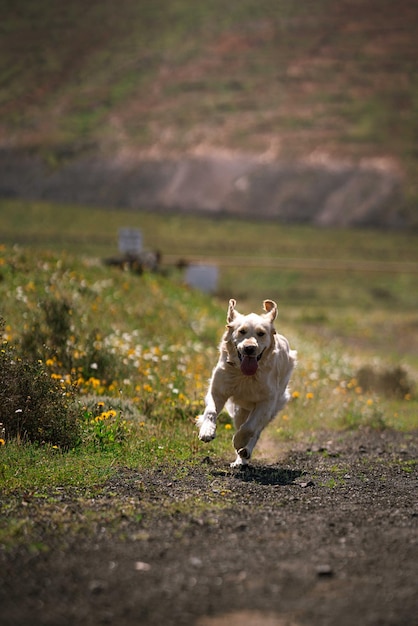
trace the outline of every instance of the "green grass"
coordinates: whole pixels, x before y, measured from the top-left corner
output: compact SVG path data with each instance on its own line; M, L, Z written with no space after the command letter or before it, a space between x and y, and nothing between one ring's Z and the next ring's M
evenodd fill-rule
M286 258L319 258L327 260L392 261L418 262L418 254L416 248L417 234L413 232L383 231L378 232L372 229L314 229L309 226L284 225L276 222L218 217L214 219L191 215L165 214L143 210L132 211L120 209L109 210L91 207L60 205L52 203L0 199L0 224L2 241L6 243L21 243L30 248L63 250L93 256L100 256L117 253L117 232L119 228L127 226L139 228L143 231L146 247L153 249L160 249L164 255L197 255L203 251L206 256ZM225 251L225 232L228 238L228 247Z
M94 452L90 449L84 447L64 453L50 446L38 446L34 444L11 442L2 447L0 459L0 482L3 493L27 490L41 494L56 487L67 488L71 487L84 490L100 486L122 467L127 468L170 468L174 471L183 465L201 464L204 453L209 454L214 460L226 455L231 445L230 431L220 426L217 441L203 450L197 441L195 425L191 423L180 422L176 425L170 423L164 424L162 415L160 424L147 424L133 432L132 438L121 448Z

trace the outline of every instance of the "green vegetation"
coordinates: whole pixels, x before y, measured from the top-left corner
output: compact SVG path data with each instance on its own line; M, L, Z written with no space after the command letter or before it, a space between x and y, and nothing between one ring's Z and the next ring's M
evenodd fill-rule
M23 438L31 442L37 442L58 444L65 450L76 445L78 437L78 432L75 407L72 401L72 389L63 389L61 384L52 378L40 359L27 359L21 356L21 351L15 349L5 341L0 352L0 422L8 438L14 438L19 441Z
M148 213L108 212L48 205L4 202L0 214L9 241L22 237L28 245L2 245L0 257L0 296L4 323L1 359L3 444L0 448L0 481L4 490L46 490L65 485L84 489L102 483L121 468L199 463L206 454L219 460L231 457L231 427L227 415L221 417L217 440L206 447L198 441L193 418L201 411L208 377L217 357L217 346L224 323L227 297L237 296L242 311L260 307L260 300L271 296L280 302L279 328L299 351L299 364L292 382L292 401L264 435L278 445L301 437L314 440L317 431L364 428L416 429L417 399L414 384L417 368L416 262L417 248L414 235L363 231L326 232L278 225L174 216L162 217ZM114 255L118 226L142 226L146 245L163 249L171 261L162 265L160 273L142 275L103 265L97 255ZM196 253L221 262L220 292L215 299L184 287L181 272L170 262ZM352 270L346 273L332 266L343 259L360 263L382 260L382 271ZM28 242L48 223L47 240ZM285 267L302 257L309 262L306 268ZM396 271L383 269L395 258L399 266ZM225 237L232 238L227 257L223 253ZM243 266L243 251L254 264L253 268ZM313 268L319 260L325 265L320 271ZM281 259L280 272L274 266L274 259Z

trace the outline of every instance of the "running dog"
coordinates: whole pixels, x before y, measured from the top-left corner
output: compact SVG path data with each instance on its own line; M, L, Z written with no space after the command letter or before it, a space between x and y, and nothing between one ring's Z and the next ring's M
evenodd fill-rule
M263 302L264 313L260 315L252 313L243 316L235 309L236 301L231 299L228 306L226 330L220 345L220 357L213 371L205 401L206 405L204 413L197 418L200 440L208 442L215 438L217 417L225 406L233 420L236 431L232 441L236 452L236 459L230 466L238 468L248 463L261 432L286 404L290 396L288 388L289 381L296 362L297 352L290 349L287 339L276 332L273 324L277 314L277 304L269 299Z

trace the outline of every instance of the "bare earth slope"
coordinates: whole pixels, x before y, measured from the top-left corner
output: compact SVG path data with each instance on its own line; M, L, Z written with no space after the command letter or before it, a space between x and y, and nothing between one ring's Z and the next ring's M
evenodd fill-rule
M95 157L85 157L66 164L58 169L50 168L38 157L30 157L8 151L0 152L0 196L47 200L56 202L105 207L141 208L190 213L243 216L260 219L277 219L283 222L310 223L321 226L357 226L402 227L407 223L402 212L401 180L396 172L366 164L358 166L335 162L324 164L301 162L292 164L281 162L263 163L256 158L242 155L150 160L142 160Z
M7 1L0 29L0 146L10 157L16 150L40 156L53 180L59 178L56 170L83 156L108 159L115 166L124 158L128 163L208 156L216 154L254 155L264 163L309 162L313 167L331 169L336 162L357 165L373 162L381 174L387 172L390 178L381 185L374 175L363 183L345 186L314 211L324 211L320 223L374 223L381 219L372 208L366 220L351 217L353 212L364 212L373 186L387 216L387 205L408 224L417 224L417 39L418 4L410 0L389 1L383 0L303 3L247 0L233 0L226 6L218 0L209 3L120 0L116 9L113 0L88 3L77 0L64 6L44 0L35 3L25 0L17 4ZM260 211L293 218L293 203L278 202L277 194L257 203L257 181L238 181L240 200L233 205L246 213ZM13 189L3 171L0 194L24 195L24 186ZM100 185L109 167L105 165L96 187L95 204L108 196ZM94 174L94 166L85 170L85 178L73 178L74 190ZM40 197L51 197L47 179L41 187ZM392 192L404 187L404 198ZM308 190L314 204L317 189ZM115 207L124 199L115 193ZM84 162L79 160L79 174L83 173ZM206 188L218 181L209 179Z

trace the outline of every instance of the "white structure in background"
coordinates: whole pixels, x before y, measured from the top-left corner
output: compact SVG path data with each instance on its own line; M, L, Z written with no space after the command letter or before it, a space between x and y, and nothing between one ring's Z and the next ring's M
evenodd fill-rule
M191 265L187 267L185 275L185 281L188 286L198 289L206 293L211 293L215 292L218 284L219 270L217 266L211 265L199 265Z
M129 228L119 228L119 251L122 255L129 256L138 256L142 252L143 246L143 240L141 231L137 229Z

